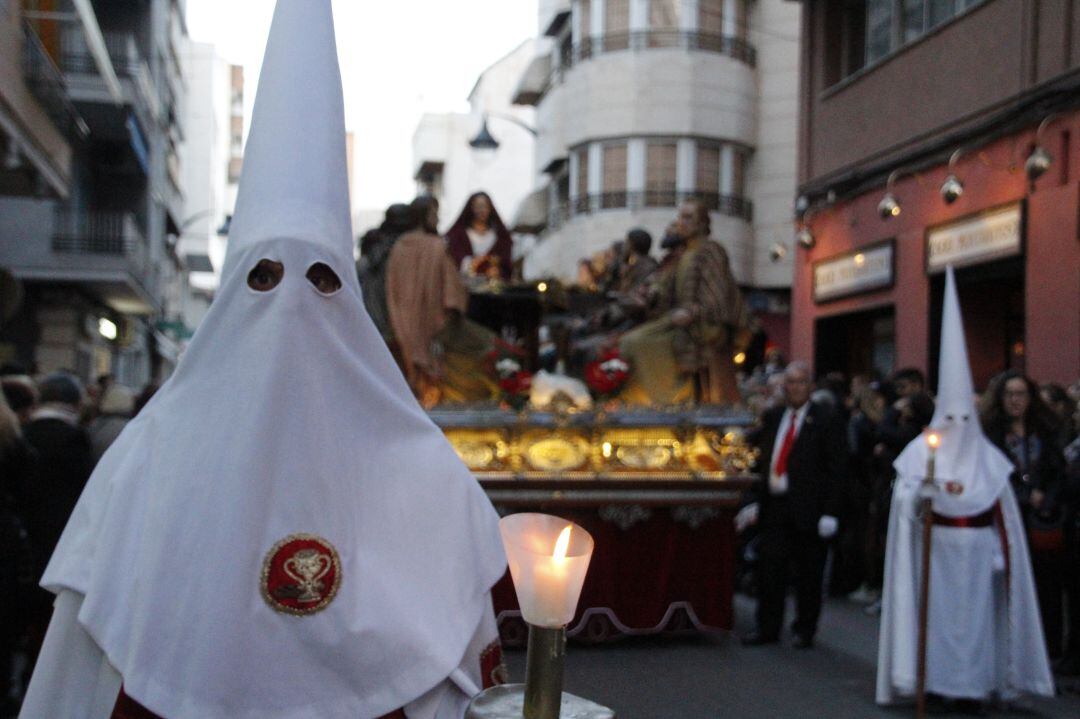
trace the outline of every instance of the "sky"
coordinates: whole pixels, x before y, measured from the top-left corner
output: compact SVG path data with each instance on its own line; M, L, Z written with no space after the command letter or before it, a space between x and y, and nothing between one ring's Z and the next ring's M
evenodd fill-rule
M393 202L410 200L416 191L412 175L411 137L423 112L467 111L467 97L481 72L537 32L537 0L333 0L339 58L341 63L347 130L354 132L354 207L358 210L384 207ZM246 118L248 122L274 5L274 0L187 0L190 39L215 44L222 58L245 67Z

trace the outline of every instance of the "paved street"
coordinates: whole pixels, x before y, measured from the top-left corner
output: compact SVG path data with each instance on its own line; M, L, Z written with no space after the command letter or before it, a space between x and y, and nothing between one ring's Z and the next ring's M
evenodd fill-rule
M796 651L785 645L750 649L742 647L735 636L633 639L600 646L571 645L568 650L566 690L614 708L620 719L734 719L762 717L772 719L834 717L848 719L896 718L914 716L913 709L877 707L873 701L877 644L877 619L863 614L860 605L837 599L826 605L817 647L811 651ZM992 717L1075 719L1080 716L1080 681L1073 680L1061 697L1051 701L1031 701L1010 711L994 712ZM748 630L752 615L752 602L741 596L737 601L737 632ZM523 681L525 653L521 650L510 652L507 659L514 681Z

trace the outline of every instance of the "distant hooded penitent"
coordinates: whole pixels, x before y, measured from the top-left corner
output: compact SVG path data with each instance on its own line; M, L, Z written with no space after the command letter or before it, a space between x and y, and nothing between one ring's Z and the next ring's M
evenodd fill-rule
M1009 700L1023 693L1053 696L1054 687L1043 639L1023 524L1008 479L1013 466L984 435L979 424L954 276L951 266L947 271L942 326L937 404L930 428L941 437L935 460L933 503L934 518L930 578L926 691L950 698L984 700L994 695ZM897 458L886 553L886 572L880 630L877 701L884 704L909 698L915 693L916 679L922 519L918 512L921 485L928 469L929 449L925 435L912 441Z

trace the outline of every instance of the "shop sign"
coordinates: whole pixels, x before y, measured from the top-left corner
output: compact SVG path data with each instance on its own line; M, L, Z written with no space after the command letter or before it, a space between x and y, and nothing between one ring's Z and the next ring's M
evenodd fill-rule
M860 250L814 263L813 270L813 291L814 301L819 303L867 292L890 288L894 282L894 242L890 240Z
M986 262L1020 254L1022 250L1022 208L1020 204L1013 205L985 212L973 217L931 229L927 233L927 274L942 273L949 264L957 268Z

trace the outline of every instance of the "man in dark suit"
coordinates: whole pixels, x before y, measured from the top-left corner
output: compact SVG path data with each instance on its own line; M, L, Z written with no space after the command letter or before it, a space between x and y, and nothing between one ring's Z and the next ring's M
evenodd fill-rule
M782 627L789 569L793 575L797 606L793 625L794 647L812 648L822 602L822 585L828 540L836 534L840 483L844 454L842 433L829 408L810 403L811 382L809 368L802 362L793 362L784 372L784 405L765 413L754 443L760 450L759 466L764 480L756 490L756 502L741 511L736 523L743 525L757 522L759 526L759 544L757 630L743 638L743 643L752 646L778 642Z

